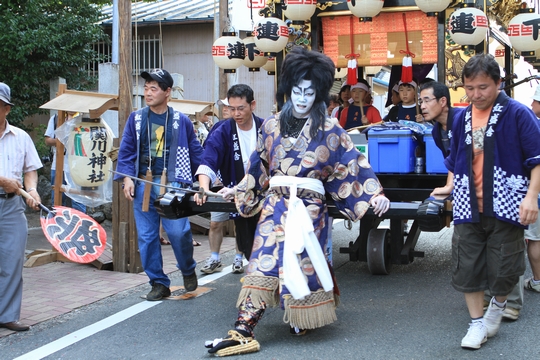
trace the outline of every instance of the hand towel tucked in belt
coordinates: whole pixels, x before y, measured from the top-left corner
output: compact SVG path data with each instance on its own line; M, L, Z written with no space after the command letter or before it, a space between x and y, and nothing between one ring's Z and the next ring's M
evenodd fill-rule
M288 213L285 226L285 241L283 255L283 270L284 282L292 296L296 299L302 299L311 293L303 275L298 259L297 254L301 254L305 249L311 261L319 279L325 291L331 291L333 288L333 282L326 259L315 234L313 224L307 209L302 200L297 197L297 189L302 188L317 192L324 195L325 190L321 181L309 178L301 178L289 176L273 176L270 181L270 187L289 187L290 191Z

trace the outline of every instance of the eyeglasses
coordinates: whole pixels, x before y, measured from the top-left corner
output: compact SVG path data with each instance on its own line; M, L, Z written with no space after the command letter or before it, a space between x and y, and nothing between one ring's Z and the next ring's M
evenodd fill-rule
M228 109L231 113L235 113L236 111L241 112L242 112L248 107L243 105L244 106L235 107L237 108L229 106Z
M434 100L439 100L436 97L432 98L428 98L427 97L419 99L419 105L421 105L425 102L426 103L428 103Z

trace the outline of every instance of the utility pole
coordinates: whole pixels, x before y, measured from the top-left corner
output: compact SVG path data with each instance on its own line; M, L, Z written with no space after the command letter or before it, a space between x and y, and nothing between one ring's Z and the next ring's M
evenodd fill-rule
M216 22L216 19L214 19L214 25L218 24L219 26L218 36L221 36L221 34L226 28L227 24L228 4L229 0L219 0L219 22ZM219 76L218 86L219 88L219 99L225 98L229 87L227 76L221 69L218 70Z
M137 235L134 220L132 207L128 200L124 197L123 190L118 182L113 182L113 263L115 271L135 273L142 270L140 263L140 256L138 252ZM132 17L131 0L118 0L119 32L118 40L119 88L118 127L119 138L115 139L114 148L119 148L126 121L132 111L133 88L132 83Z

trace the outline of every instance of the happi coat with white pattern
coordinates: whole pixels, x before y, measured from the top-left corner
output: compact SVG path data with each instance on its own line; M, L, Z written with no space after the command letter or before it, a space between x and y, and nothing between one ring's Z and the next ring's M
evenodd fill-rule
M311 294L302 299L294 299L284 283L283 260L284 241L289 199L289 188L269 188L270 177L287 176L318 179L322 182L325 191L334 199L336 207L349 218L355 221L361 218L368 209L370 200L382 192L382 188L366 157L355 148L349 136L339 125L335 119L326 119L324 131L320 128L315 138L311 138L309 130L312 119L308 119L297 139L280 136L279 114L264 121L259 134L256 151L251 155L246 175L236 188L236 206L241 215L247 217L261 211L260 219L256 231L252 252L237 305L241 306L249 298L257 309L262 304L275 307L279 303L285 311L284 321L303 330L324 326L336 320L335 310L338 292L335 283L333 291L324 291L311 260L305 249L298 257L300 267ZM302 200L308 211L321 249L326 249L328 234L332 227L328 215L325 196L316 192L298 188L297 197Z
M494 103L486 128L484 142L483 187L484 216L490 216L522 228L526 227L519 223L519 207L528 190L531 169L540 163L540 129L537 118L531 110L524 105L508 97L502 90ZM454 119L450 154L445 160L446 168L454 173L453 210L453 218L455 224L480 222L480 216L474 184L474 175L472 169L473 146L472 141L472 110L470 105L466 110L460 113Z
M193 183L193 175L200 164L203 150L199 142L192 124L188 117L184 114L168 106L169 116L172 122L172 140L169 148L167 180L170 182L177 182L191 186ZM139 170L141 145L139 140L141 136L141 129L146 129L147 125L149 111L149 107L145 107L131 113L126 123L118 156L118 161L116 171L136 178L139 174ZM114 181L122 181L124 175L115 174Z

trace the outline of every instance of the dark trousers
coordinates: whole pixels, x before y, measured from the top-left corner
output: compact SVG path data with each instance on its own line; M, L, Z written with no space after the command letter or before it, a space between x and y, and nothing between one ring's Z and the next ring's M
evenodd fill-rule
M244 253L246 259L249 260L250 258L254 240L255 233L260 213L252 217L247 218L239 217L234 219L235 224L236 240L237 245L239 250Z

